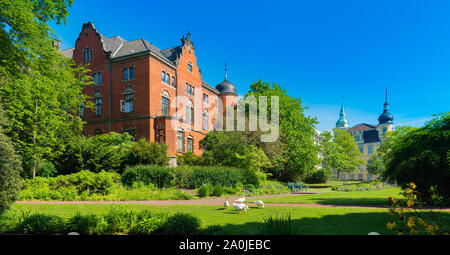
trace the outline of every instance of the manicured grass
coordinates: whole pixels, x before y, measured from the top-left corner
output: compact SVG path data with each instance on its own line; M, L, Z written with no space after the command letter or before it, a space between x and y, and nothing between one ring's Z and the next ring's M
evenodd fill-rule
M334 191L316 194L302 194L295 196L278 197L270 198L265 198L263 201L266 203L299 203L324 204L357 205L388 205L387 198L390 197L399 198L403 197L398 193L402 192L400 188L396 187L397 188L390 188L381 190L367 191L342 192ZM248 201L253 201L250 197Z
M262 210L252 206L247 213L239 214L232 209L224 210L221 205L177 205L163 206L141 205L110 205L100 204L88 205L84 204L62 205L35 205L15 204L14 209L19 210L56 215L63 217L70 217L74 215L78 212L82 214L105 214L114 207L120 207L131 210L141 210L148 209L156 211L163 211L171 213L180 212L188 212L200 218L202 222L202 228L206 228L213 225L220 225L224 229L218 234L253 234L258 233L258 229L262 226L263 216L280 216L290 214L295 223L299 226L301 234L357 234L365 235L370 232L374 231L383 234L394 234L385 228L386 224L391 218L385 209L332 208L285 207L266 207Z

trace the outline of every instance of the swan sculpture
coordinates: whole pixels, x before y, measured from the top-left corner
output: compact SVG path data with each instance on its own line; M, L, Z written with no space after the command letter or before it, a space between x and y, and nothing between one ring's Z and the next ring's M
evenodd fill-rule
M239 215L241 211L247 212L248 208L248 206L244 204L240 203L240 204L233 203L233 205L236 211L237 209Z
M245 195L244 193L243 197L236 200L234 201L240 203L244 203L245 199Z
M230 205L228 199L228 197L227 197L225 202L224 205L225 209L227 209Z
M255 204L260 208L264 208L264 204L263 201L259 200L258 201L254 201Z

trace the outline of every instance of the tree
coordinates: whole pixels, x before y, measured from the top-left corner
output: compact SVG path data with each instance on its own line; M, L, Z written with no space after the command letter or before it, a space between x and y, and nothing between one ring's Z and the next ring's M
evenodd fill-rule
M142 138L137 142L133 144L128 155L125 160L125 164L131 166L142 164L147 165L151 164L158 165L166 166L169 161L169 157L167 153L167 146L164 144L160 144L153 142L149 143L146 139Z
M373 154L367 162L367 171L372 174L377 175L383 174L382 173L384 169L383 166L383 163L380 155L378 154Z
M399 132L393 138L383 158L384 164L386 168L382 177L386 180L396 182L404 187L409 183L414 182L417 186L417 190L422 198L425 198L428 192L432 186L437 186L436 190L444 199L448 201L450 196L450 119L450 111L436 116L420 128L410 130L406 132Z
M364 162L360 158L361 154L353 138L347 131L335 128L334 133L333 142L331 146L333 147L327 156L330 159L327 159L332 168L336 170L339 178L341 172L351 172L356 170Z
M0 45L3 45L0 49L0 77L10 79L18 75L28 72L27 68L33 66L35 61L39 59L46 59L48 54L54 51L51 42L56 39L53 32L47 24L48 22L53 21L59 24L67 22L68 9L72 4L73 0L55 0L51 1L41 0L2 0L0 3Z
M2 133L2 124L7 122L5 118L2 113L2 108L0 104L0 215L6 211L10 206L17 198L21 189L21 181L20 174L21 170L20 157L16 154L12 143L7 136Z
M86 103L86 97L81 93L83 86L87 85L90 78L86 75L88 70L82 66L75 67L73 61L64 57L52 46L52 42L55 38L47 23L54 20L58 24L66 21L68 13L67 8L72 5L72 0L44 1L6 0L0 4L0 41L2 45L0 52L0 93L7 117L11 120L11 125L4 131L16 145L16 148L23 158L23 166L31 171L34 178L40 158L51 159L65 150L65 139L82 134L82 120L76 115L83 103L89 108L93 103Z
M267 115L270 121L270 113L272 109L270 97L275 96L279 97L279 119L280 135L279 139L282 146L279 147L281 154L277 159L277 164L282 169L279 173L278 177L286 181L293 181L298 180L308 175L308 173L313 172L319 161L318 155L319 147L315 145L314 136L314 127L318 123L316 119L304 116L304 110L308 108L303 106L301 98L295 98L288 95L286 90L274 83L272 84L259 80L251 85L250 90L245 96L255 96L258 103L261 96L268 96L268 106Z

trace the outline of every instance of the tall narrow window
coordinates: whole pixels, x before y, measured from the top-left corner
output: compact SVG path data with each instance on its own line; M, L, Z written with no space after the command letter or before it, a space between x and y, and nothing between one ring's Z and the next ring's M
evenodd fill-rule
M90 62L92 59L92 49L85 49L84 52L84 62Z
M162 99L162 115L164 116L168 116L169 114L169 99L163 96Z
M95 105L95 116L101 116L102 114L102 94L98 91L96 91L94 95Z
M172 87L176 88L174 87L176 87L176 83L175 76L172 76Z
M123 93L122 93L124 98L125 99L121 100L121 111L125 113L135 112L134 111L134 104L135 98L134 96L135 92L133 88L131 87L127 87Z
M203 102L204 104L208 104L209 102L209 96L207 94L203 94Z
M165 82L166 73L163 71L162 72L162 80L161 80L164 84Z
M133 80L134 78L134 67L129 67L129 80Z
M177 152L184 152L183 136L183 132L182 131L178 131L177 134Z
M166 84L170 85L170 77L169 73L166 73L165 82Z
M188 71L191 72L192 72L192 63L188 62Z
M203 114L203 128L204 130L208 130L208 113L206 112L204 113Z
M373 153L373 145L368 145L368 155L372 155Z
M124 68L123 71L123 80L128 80L129 78L128 72L128 68Z
M194 116L194 107L192 101L189 100L186 106L186 122L190 124L193 124Z
M193 152L193 139L189 137L187 139L187 152Z
M358 148L361 154L362 153L363 155L363 144L358 144Z

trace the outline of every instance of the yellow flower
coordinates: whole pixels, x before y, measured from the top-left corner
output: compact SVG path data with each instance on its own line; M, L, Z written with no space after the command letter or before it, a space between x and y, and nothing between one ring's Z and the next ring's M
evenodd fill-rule
M407 225L409 228L413 228L415 224L414 222L414 218L413 217L409 217L411 218L408 218Z
M411 200L407 200L407 205L408 207L412 207L414 205L414 201Z
M403 235L403 232L398 232L398 235Z
M388 222L387 224L387 228L390 230L392 230L396 225L396 223L394 222L392 223Z
M415 189L416 187L416 185L412 182L409 184L411 189Z
M407 211L403 208L402 208L398 211L399 214L403 214Z

